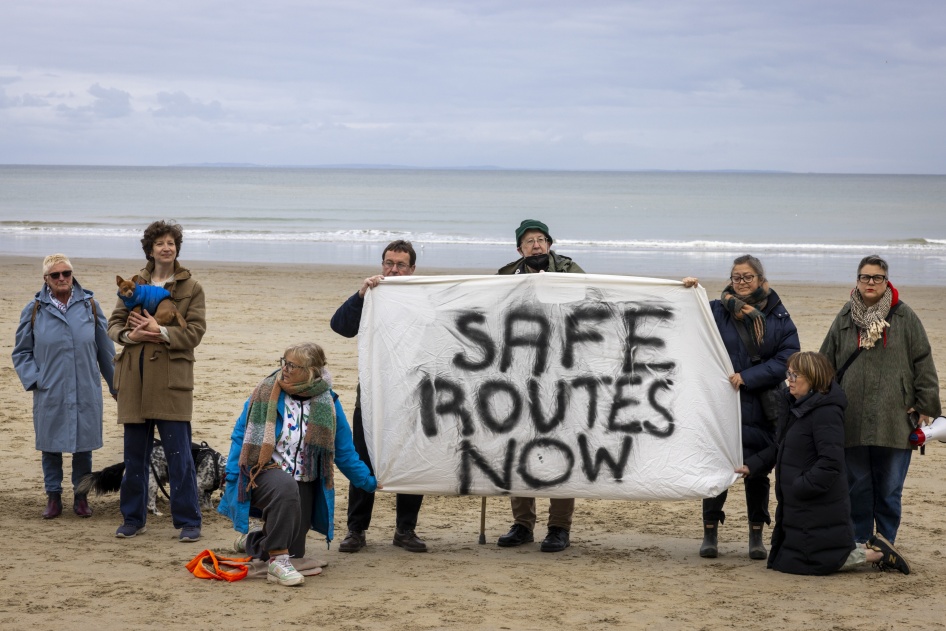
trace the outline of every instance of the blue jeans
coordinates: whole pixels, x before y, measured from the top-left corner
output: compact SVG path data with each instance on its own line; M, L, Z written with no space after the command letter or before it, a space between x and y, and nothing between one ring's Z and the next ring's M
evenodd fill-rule
M845 448L845 463L847 471L852 518L856 542L864 543L873 535L875 522L877 532L894 543L901 520L901 497L913 450L868 446Z
M59 452L50 452L42 451L42 465L44 480L45 493L62 493L63 469L63 455ZM74 488L84 475L91 473L92 469L92 451L74 453L72 459L72 475L71 480Z
M153 420L149 419L144 423L130 423L124 425L124 457L125 469L120 490L120 508L125 522L141 529L146 523L150 466L155 427L157 427L168 463L170 506L174 528L200 527L202 518L199 505L196 471L191 450L191 427L190 422Z

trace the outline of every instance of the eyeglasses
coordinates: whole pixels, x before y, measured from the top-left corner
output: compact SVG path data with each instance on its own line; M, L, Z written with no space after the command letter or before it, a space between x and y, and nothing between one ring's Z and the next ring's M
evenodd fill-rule
M66 270L59 272L51 272L46 275L54 280L58 280L61 277L68 280L72 275L72 270Z
M299 369L310 368L307 366L303 366L295 364L289 361L284 357L281 357L278 362L281 368L289 370L291 372Z
M791 371L787 371L786 373L786 377L789 382L796 382L797 379L799 375L796 373Z
M859 274L857 277L858 282L865 284L879 284L887 280L887 276L878 274L878 275Z
M757 276L753 274L747 274L743 275L734 275L729 278L734 284L741 283L751 283Z
M396 262L389 260L384 260L382 264L385 269L389 269L396 268L402 272L407 270L411 267L408 263L402 262Z
M540 237L535 237L528 239L523 242L523 245L528 246L532 246L536 244L543 245L549 242L544 236L538 236Z

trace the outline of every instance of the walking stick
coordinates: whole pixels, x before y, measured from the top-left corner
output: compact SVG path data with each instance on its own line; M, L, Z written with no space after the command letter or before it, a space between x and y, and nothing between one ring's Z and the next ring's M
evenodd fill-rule
M483 495L481 505L480 528L480 532L478 544L485 545L486 541L485 534L485 529L486 509L487 497Z

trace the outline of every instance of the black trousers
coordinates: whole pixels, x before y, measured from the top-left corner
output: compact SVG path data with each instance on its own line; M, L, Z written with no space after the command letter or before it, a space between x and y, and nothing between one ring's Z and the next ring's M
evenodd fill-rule
M768 508L770 489L769 475L749 477L744 480L748 518L749 523L763 523L770 524L771 520ZM717 497L703 500L703 519L707 522L718 522L722 523L726 520L723 508L729 491L725 491Z
M348 499L347 528L353 531L363 531L369 529L374 504L375 494L367 492L350 485ZM418 516L424 495L396 494L396 528L402 531L415 529L417 524ZM356 407L353 413L352 426L354 447L362 461L374 472L369 456L365 438L360 407Z

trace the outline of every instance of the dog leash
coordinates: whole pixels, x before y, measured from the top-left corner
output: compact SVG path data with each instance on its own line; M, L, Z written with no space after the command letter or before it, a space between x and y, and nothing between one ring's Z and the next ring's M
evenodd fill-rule
M248 573L248 563L253 557L237 558L219 557L209 550L204 550L186 564L186 568L197 578L206 579L223 580L229 582L234 582L244 579ZM228 567L234 569L225 569L220 566ZM206 565L209 560L211 566Z

